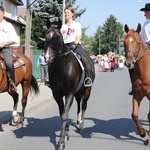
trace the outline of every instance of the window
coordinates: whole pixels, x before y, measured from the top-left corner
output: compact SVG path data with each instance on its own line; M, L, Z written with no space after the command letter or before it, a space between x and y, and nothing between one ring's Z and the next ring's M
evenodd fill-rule
M0 6L3 6L5 10L5 0L0 0Z
M17 18L17 8L13 5L11 5L11 17L13 18Z

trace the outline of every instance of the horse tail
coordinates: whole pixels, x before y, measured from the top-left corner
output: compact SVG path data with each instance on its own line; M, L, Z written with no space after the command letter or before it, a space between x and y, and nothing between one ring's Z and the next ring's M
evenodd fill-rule
M37 82L34 76L32 74L32 77L30 85L30 89L31 93L33 90L35 94L39 94L39 87Z

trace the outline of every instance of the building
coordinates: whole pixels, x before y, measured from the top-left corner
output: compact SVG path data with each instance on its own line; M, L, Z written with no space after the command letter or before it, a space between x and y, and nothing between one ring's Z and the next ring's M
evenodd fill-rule
M0 0L0 5L4 7L5 9L5 18L8 22L12 23L12 24L14 27L17 33L19 39L20 39L21 31L22 33L22 28L25 27L26 23L25 25L25 21L23 22L20 18L19 16L18 18L17 12L18 6L22 6L24 5L22 1L23 0ZM19 44L20 46L20 43Z

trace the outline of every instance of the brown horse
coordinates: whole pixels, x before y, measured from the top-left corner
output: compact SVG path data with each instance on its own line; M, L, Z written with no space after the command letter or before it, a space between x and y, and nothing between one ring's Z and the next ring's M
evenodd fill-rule
M24 118L25 108L27 103L27 99L29 92L30 91L34 91L35 94L38 94L39 92L39 88L36 80L32 74L32 63L31 61L26 55L22 54L18 54L16 53L14 58L13 56L13 61L15 68L15 83L17 87L20 83L22 87L22 113L19 115L17 112L17 107L19 95L17 92L11 93L9 91L8 78L4 61L3 60L1 56L0 59L0 93L7 92L11 95L14 101L13 111L12 116L13 114L13 122L18 125L19 124L23 124Z
M132 118L134 121L137 127L139 134L141 137L145 137L145 131L142 126L139 120L138 112L140 107L140 104L143 98L146 97L150 100L150 52L148 48L145 45L142 39L140 34L139 34L141 30L141 26L139 23L136 30L132 29L129 30L128 26L126 25L125 24L124 29L126 33L126 35L124 39L125 53L126 61L125 63L128 68L133 70L132 76L132 80L133 98L133 103ZM145 143L147 145L149 144L150 134L150 128L149 130L147 139ZM150 110L148 114L148 120L150 125Z

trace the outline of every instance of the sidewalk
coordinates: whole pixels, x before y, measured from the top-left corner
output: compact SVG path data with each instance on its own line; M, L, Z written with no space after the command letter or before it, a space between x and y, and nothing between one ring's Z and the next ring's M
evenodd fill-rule
M34 95L34 93L29 93L27 104L25 112L25 114L32 110L33 109L37 107L41 107L42 104L48 103L53 100L53 98L52 94L51 89L44 85L44 83L42 83L38 82L40 92L39 95ZM0 124L4 123L11 119L12 117L13 105L14 103L12 97L6 92L4 93L0 93ZM19 96L19 100L18 105L17 112L21 112L22 108L21 102L22 94L22 89L20 84L17 88L17 89Z

